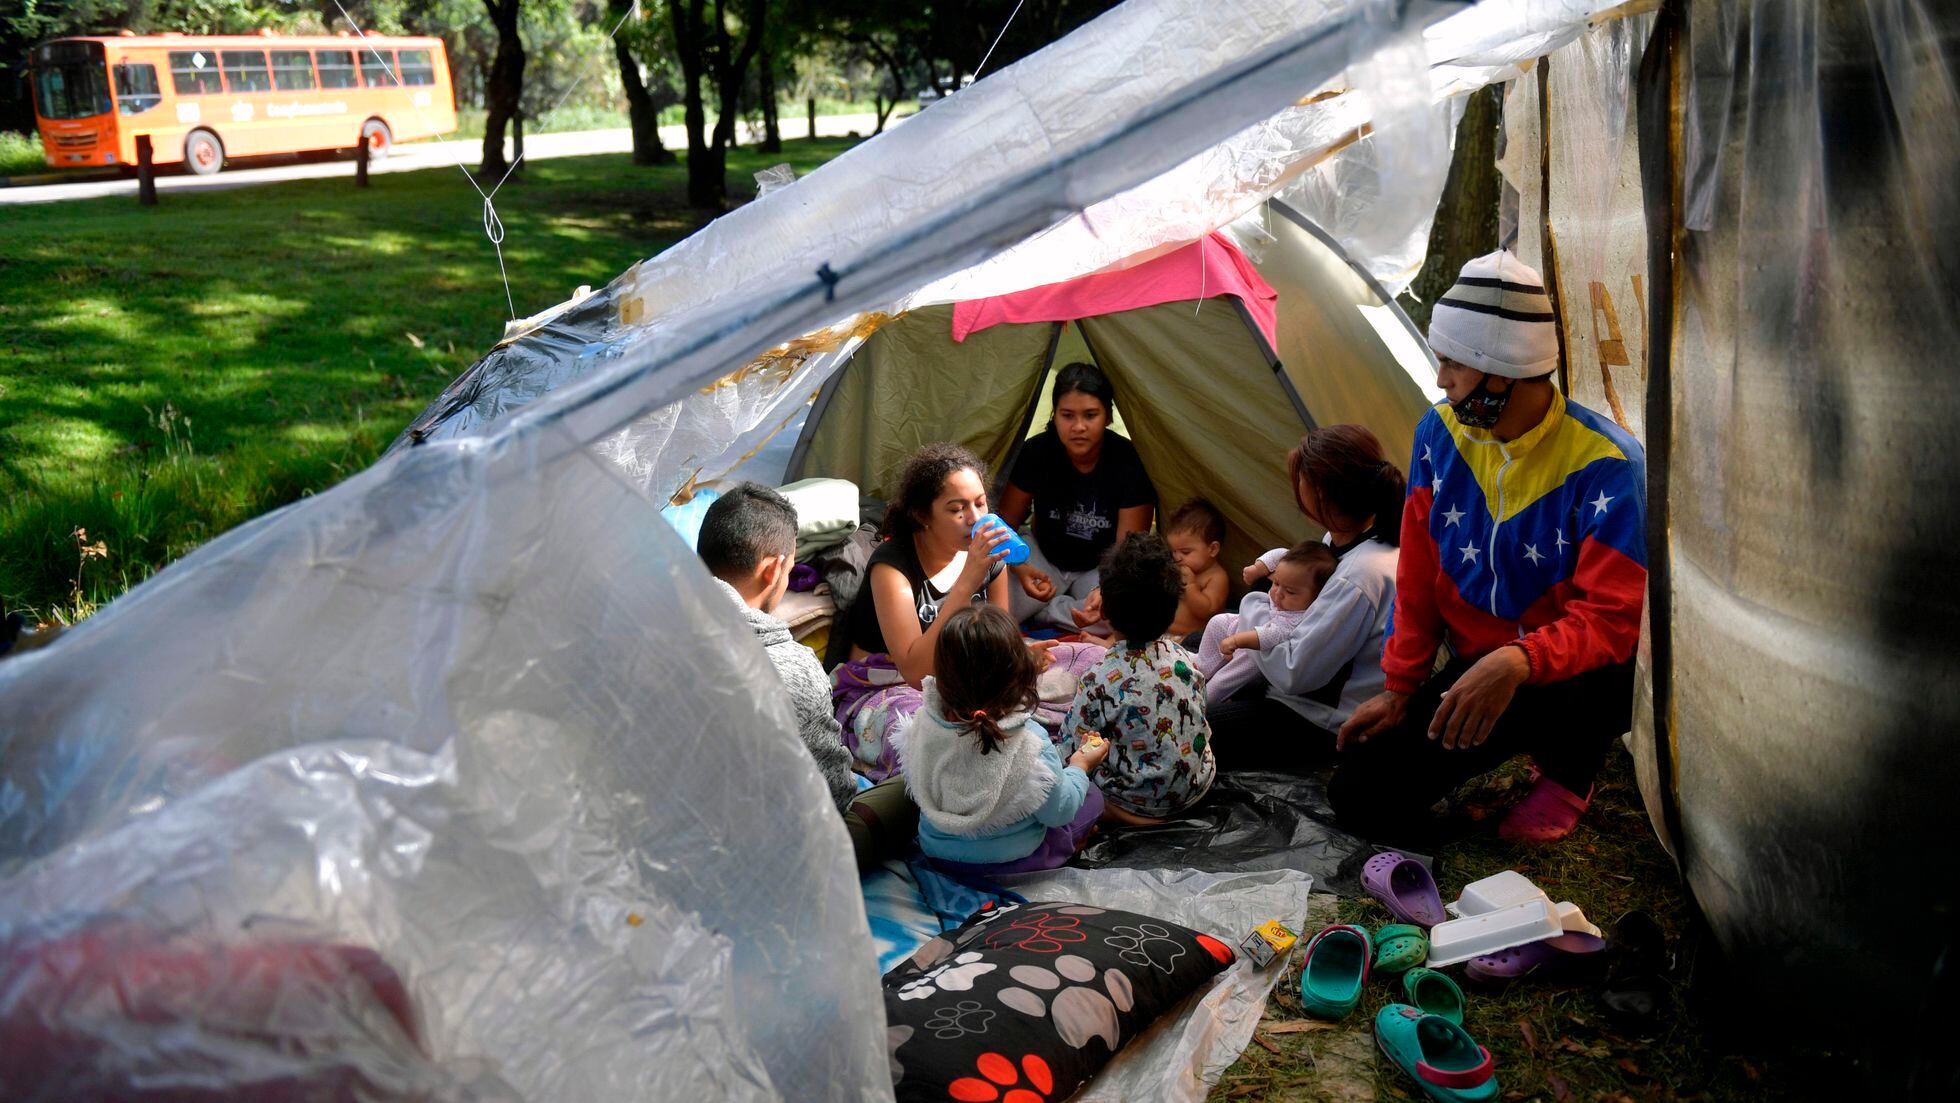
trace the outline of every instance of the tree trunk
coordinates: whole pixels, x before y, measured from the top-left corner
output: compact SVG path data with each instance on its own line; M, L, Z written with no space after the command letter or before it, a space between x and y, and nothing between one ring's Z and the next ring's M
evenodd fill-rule
M1454 154L1432 228L1425 264L1406 292L1403 304L1417 328L1426 332L1433 305L1450 289L1466 262L1498 248L1498 215L1502 184L1495 163L1502 118L1500 89L1493 85L1470 95L1456 135Z
M759 48L763 34L766 0L749 0L746 6L744 36L741 46L730 57L730 42L724 24L715 28L722 41L721 48L710 56L715 68L718 113L715 129L717 202L725 193L725 150L734 146L736 129L740 114L740 99L747 72ZM717 22L721 20L718 7Z
M760 55L758 86L764 125L764 136L759 150L768 153L780 153L782 149L782 140L778 115L777 94L775 75L776 56L772 50L766 50Z
M687 134L688 199L691 206L720 211L725 193L725 163L722 148L718 142L711 147L707 137L703 88L707 60L704 48L702 18L703 0L666 0L682 78L685 129Z
M674 163L676 157L662 145L658 133L658 106L644 84L639 65L623 37L615 36L614 47L628 104L633 146L632 160L636 165L661 165Z
M526 56L518 32L518 17L521 0L483 0L498 34L498 45L486 86L486 120L479 174L495 181L504 177L509 167L503 153L505 127L519 109Z

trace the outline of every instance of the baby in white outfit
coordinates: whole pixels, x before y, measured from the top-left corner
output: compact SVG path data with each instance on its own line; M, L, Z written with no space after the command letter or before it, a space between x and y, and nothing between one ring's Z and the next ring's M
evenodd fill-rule
M1272 648L1298 627L1336 565L1336 556L1326 544L1309 540L1289 549L1273 549L1260 558L1263 563L1277 556L1277 562L1269 564L1272 582L1269 593L1247 593L1237 613L1217 613L1206 625L1198 655L1200 670L1207 678L1207 703L1218 704L1254 682L1264 680L1258 666L1258 652Z

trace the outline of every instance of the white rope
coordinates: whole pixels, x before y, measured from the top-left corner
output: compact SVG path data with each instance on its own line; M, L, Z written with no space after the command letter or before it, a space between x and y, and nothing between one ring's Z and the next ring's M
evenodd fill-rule
M495 186L487 194L459 156L453 163L482 199L484 230L496 253L511 320L516 320L514 300L501 247L505 235L504 226L494 206L494 196L524 157L520 151ZM360 42L389 75L396 87L405 87L395 67L368 41L368 37L339 0L333 0L342 17L353 30ZM639 11L639 0L634 0L607 36L606 43L608 48L626 20ZM581 84L592 68L590 63L549 111L556 111ZM429 127L445 152L450 143L437 128ZM429 120L426 111L411 102L411 107L425 123ZM365 144L367 136L363 133L360 140Z
M501 243L505 235L505 228L490 198L486 196L483 201L483 221L486 234L495 249L504 286L511 318L515 320L514 302L512 298L503 256L501 250Z
M1025 0L1017 0L1016 8L1010 13L1009 18L1004 24L973 74L976 81L984 69L988 61L1023 6Z
M364 32L338 0L334 0L335 5L348 25L353 28L355 35L374 57L386 70L387 62L373 45L369 43ZM461 172L477 192L487 200L488 197L459 158L453 165ZM411 99L411 106L425 123L428 119L428 115L420 106L414 105ZM448 143L439 130L430 128L441 145L446 149ZM390 69L390 76L396 80L397 86L401 86L398 75ZM365 143L365 133L361 137Z

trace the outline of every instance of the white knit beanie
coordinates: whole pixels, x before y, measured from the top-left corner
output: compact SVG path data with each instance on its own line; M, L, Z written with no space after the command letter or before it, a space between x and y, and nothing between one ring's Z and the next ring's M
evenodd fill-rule
M1486 373L1518 379L1539 377L1555 371L1558 355L1558 339L1552 306L1539 274L1510 253L1502 250L1468 261L1455 284L1433 308L1428 336L1429 345L1437 354Z

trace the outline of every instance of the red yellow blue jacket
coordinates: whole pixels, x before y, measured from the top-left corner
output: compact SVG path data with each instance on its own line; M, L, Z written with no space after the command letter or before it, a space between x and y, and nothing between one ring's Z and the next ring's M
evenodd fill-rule
M1610 420L1555 393L1552 407L1540 425L1510 443L1462 425L1446 402L1428 411L1417 428L1404 509L1393 623L1381 660L1387 689L1407 694L1428 678L1445 637L1458 657L1476 659L1509 643L1520 643L1530 663L1529 684L1553 682L1631 658L1638 640L1645 583L1645 466L1641 445Z

